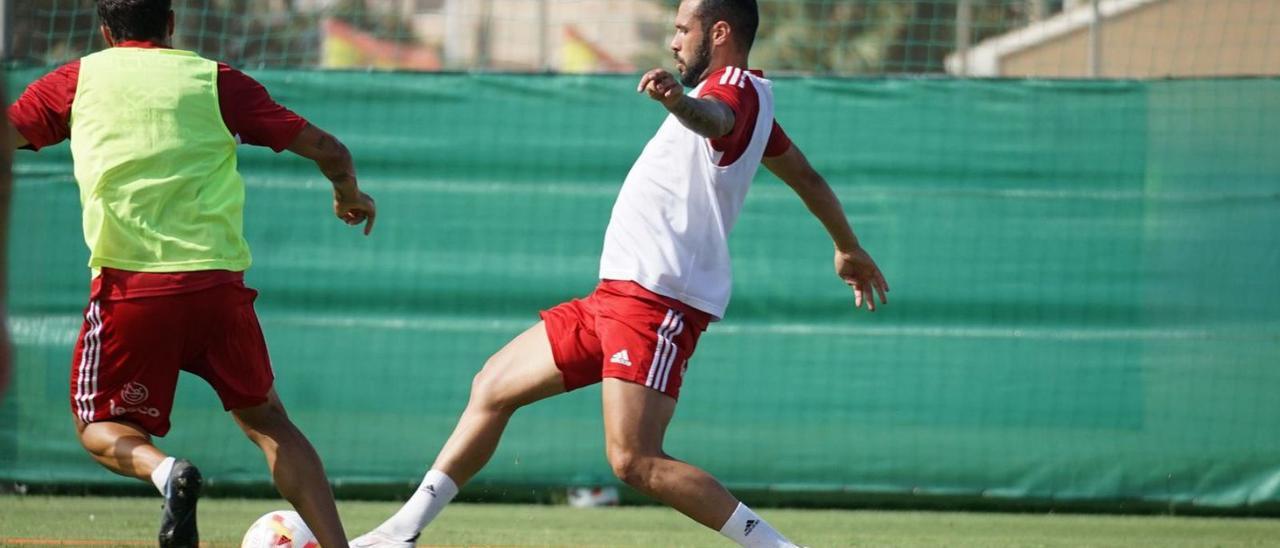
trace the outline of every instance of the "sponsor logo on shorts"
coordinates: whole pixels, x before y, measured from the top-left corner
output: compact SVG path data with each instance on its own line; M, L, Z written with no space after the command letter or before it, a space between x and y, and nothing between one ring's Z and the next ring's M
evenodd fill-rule
M142 383L130 382L123 386L120 392L121 398L126 405L136 405L141 403L147 399L149 395L149 391Z
M744 533L744 537L750 535L754 529L755 529L759 522L758 520L750 519L746 521L746 524Z
M160 418L160 410L154 407L138 406L116 407L114 398L109 401L109 410L112 416L121 416L127 414L140 414L155 418Z
M629 358L628 352L625 348L612 356L610 362L630 367L632 364Z

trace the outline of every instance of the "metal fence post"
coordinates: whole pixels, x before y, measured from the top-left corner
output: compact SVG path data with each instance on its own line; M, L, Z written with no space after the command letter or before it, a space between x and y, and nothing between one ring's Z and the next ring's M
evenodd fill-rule
M550 52L549 35L549 26L550 22L549 11L549 4L548 0L539 0L538 5L538 26L539 28L538 57L537 65L542 72L551 72L551 63L549 59Z
M11 10L9 4L9 0L0 0L0 62L7 61L10 54L9 44L10 36L10 28Z
M1102 40L1101 40L1103 21L1100 6L1101 0L1091 0L1091 14L1089 34L1089 71L1090 77L1095 78L1101 77L1103 68L1102 63Z
M956 9L955 50L959 65L958 74L963 77L969 75L968 51L972 41L972 0L958 0Z

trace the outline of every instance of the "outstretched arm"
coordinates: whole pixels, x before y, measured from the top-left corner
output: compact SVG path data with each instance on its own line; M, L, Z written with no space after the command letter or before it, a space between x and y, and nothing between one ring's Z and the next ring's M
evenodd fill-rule
M814 170L798 147L793 145L779 156L763 158L763 164L797 193L810 211L824 226L835 244L835 267L837 275L854 290L856 307L866 306L869 311L875 311L877 291L881 304L887 304L888 285L876 263L861 246L846 218L840 202L823 177Z
M719 101L711 98L695 99L684 94L684 88L671 73L663 69L654 69L645 74L638 85L637 92L647 92L650 98L661 103L684 125L705 138L714 139L725 136L733 130L735 122L735 115L730 107Z
M363 233L367 235L372 231L376 215L376 207L373 199L358 188L353 161L349 151L338 139L316 126L308 124L297 136L286 150L315 162L320 170L333 184L335 216L350 225L357 225L367 220Z

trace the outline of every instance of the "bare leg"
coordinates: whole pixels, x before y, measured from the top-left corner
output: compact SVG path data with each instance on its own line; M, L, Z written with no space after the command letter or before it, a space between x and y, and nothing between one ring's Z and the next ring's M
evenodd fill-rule
M117 474L142 480L151 484L151 474L167 456L151 443L151 436L140 428L128 422L106 421L86 424L77 419L76 424L81 444L94 459L107 469Z
M232 411L234 418L250 439L263 450L277 490L295 507L323 547L346 547L347 541L321 461L311 444L289 419L281 402L273 388L266 403L254 407Z
M352 541L352 547L406 548L413 546L418 535L446 506L460 487L466 483L490 460L511 417L518 408L565 391L562 375L555 364L543 322L539 322L515 338L489 359L473 380L470 399L454 430L418 489L395 514L372 531Z
M673 458L662 450L664 435L675 409L676 400L642 385L606 377L603 382L603 405L608 460L618 478L634 488L664 503L709 528L719 530L737 508L739 501L713 477L701 469Z
M151 474L169 457L151 444L151 437L146 431L128 421L105 421L86 424L77 418L76 425L82 445L102 466L118 474L139 479L152 484ZM195 546L198 541L196 507L201 484L198 470L185 461L177 461L160 489L165 498L158 538L159 546L169 548Z
M562 376L555 364L543 321L539 322L510 342L488 360L481 371L474 377L469 401L453 432L435 460L432 468L445 473L459 486L464 485L490 460L498 445L501 436L510 418L518 408L565 391Z

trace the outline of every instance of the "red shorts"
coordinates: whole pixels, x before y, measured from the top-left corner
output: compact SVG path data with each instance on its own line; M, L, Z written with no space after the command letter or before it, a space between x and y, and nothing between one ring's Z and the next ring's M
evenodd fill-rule
M154 435L163 436L170 429L169 416L180 369L202 377L215 389L226 410L249 407L265 403L274 380L265 343L253 306L257 292L236 281L185 293L116 300L100 278L96 280L73 356L70 388L72 412L84 423L122 418Z
M656 294L633 282L605 280L589 296L564 303L541 313L547 331L556 365L563 374L566 390L572 390L600 382L604 377L621 379L646 386L674 398L678 397L684 374L699 337L709 324L711 317L676 300Z

